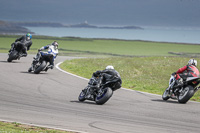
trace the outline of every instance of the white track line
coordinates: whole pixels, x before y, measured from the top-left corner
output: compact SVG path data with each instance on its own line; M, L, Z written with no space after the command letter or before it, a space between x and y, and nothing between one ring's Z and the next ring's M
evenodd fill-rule
M56 64L56 68L61 71L65 73L79 78L82 79L89 81L89 79L82 77L76 75L65 71L60 68L59 65L63 63L64 62L60 62ZM124 88L120 88L127 91L129 91L136 92L149 95L157 96L161 97L163 95L154 94L146 92L138 91L130 89ZM193 101L189 101L189 102L200 103L200 102Z
M89 79L76 75L63 70L58 66L64 62L60 62L56 64L56 68L61 71L65 73L79 78L82 79L89 81Z
M61 71L65 73L79 78L82 79L89 81L89 79L76 75L63 70L58 66L64 62L60 62L56 64L56 68ZM132 91L141 93L151 95L157 96L161 97L161 95L149 93L147 92L143 92L130 89L124 88L120 88L127 91Z

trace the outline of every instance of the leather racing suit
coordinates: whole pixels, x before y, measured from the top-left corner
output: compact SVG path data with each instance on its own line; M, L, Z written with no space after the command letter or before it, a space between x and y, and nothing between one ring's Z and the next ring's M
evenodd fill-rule
M30 48L32 44L32 43L31 39L25 36L23 36L19 38L14 41L16 42L11 44L11 50L10 48L9 52L13 50L13 49L17 47L17 45L22 45L23 46L22 51L25 57L26 55L27 57L27 52Z
M183 78L183 80L186 80L187 77L199 77L200 75L199 70L197 69L198 68L193 65L187 65L183 67L178 69L178 71L176 73L176 80L180 80L178 79Z
M56 47L52 45L49 45L45 46L39 49L41 56L45 56L50 58L50 64L53 68L54 65L54 62L58 54L58 50L59 49L55 48ZM40 50L44 50L47 49L47 52L44 52Z

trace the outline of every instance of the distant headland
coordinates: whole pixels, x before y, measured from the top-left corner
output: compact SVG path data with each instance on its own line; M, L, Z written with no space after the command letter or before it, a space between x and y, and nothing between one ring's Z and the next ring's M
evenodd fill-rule
M30 31L25 27L57 27L74 28L90 28L107 29L134 29L141 30L144 28L137 26L99 26L88 24L88 22L86 21L82 23L76 24L64 24L60 23L46 22L15 22L1 21L0 19L0 34L5 34L14 33L12 34L19 33L25 33L29 32L34 34L34 33Z

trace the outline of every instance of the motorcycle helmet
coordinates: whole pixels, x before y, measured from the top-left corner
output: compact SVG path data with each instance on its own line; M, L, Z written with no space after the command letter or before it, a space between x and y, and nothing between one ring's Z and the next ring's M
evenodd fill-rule
M191 59L188 61L188 65L192 65L197 66L197 60L193 59Z
M29 33L27 33L26 36L27 37L31 39L32 39L32 35Z
M55 40L52 44L56 50L57 48L58 50L58 45L59 45Z
M109 69L113 69L115 68L111 65L109 65L105 68L108 70Z

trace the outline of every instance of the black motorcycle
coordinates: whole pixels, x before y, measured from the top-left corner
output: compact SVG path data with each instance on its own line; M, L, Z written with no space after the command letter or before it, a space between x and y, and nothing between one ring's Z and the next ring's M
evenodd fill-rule
M8 56L9 56L7 60L8 62L12 62L12 60L17 60L18 58L18 60L22 57L24 57L23 52L22 50L25 49L26 46L22 43L18 42L15 43L17 44L13 49L12 47L8 54Z
M49 65L51 58L53 58L53 54L52 57L48 56L41 56L40 52L38 52L36 56L37 57L32 58L34 59L32 63L30 69L29 67L28 72L32 72L32 71L36 74L38 74L42 71L46 71L50 68Z
M95 77L94 76L89 80L88 85L85 89L82 90L78 98L80 100L78 101L84 102L82 101L89 100L97 102L95 103L101 105L107 102L111 97L114 91L120 88L121 86L121 80L120 78L116 78L113 80L106 81L105 83L102 83L103 76Z
M174 99L178 99L178 102L181 103L187 103L190 98L197 92L200 87L199 88L200 78L198 77L188 77L185 79L183 79L183 83L179 85L177 85L175 79L174 75L171 75L171 77L169 81L169 86L164 92L162 96L163 101L164 100L168 100L170 98Z

